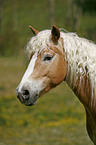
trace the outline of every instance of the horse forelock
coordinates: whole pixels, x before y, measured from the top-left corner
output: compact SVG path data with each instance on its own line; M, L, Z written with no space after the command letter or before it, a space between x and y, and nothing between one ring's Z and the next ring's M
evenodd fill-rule
M51 33L51 30L45 30L40 32L36 35L37 36L32 37L30 41L28 43L26 48L26 52L29 58L31 56L29 55L36 53L34 52L39 53L44 50L44 49L50 47L48 46L49 42L49 38Z
M51 30L45 30L40 32L39 32L36 36L32 37L30 41L28 43L26 47L26 50L25 50L29 58L30 58L31 54L38 53L42 52L43 51L47 48L48 49L50 49L51 46L53 46L55 45L50 42L52 42L51 37ZM60 41L58 41L58 45L56 45L54 46L58 48L62 47L62 45Z

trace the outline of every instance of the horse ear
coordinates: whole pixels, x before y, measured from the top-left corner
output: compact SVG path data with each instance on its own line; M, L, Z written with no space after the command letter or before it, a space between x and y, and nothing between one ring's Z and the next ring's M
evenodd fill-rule
M57 43L59 38L60 38L60 31L58 27L54 25L52 27L51 33L52 37L52 41L55 43Z
M29 26L29 27L34 35L36 35L40 32L39 31L35 29L31 26Z

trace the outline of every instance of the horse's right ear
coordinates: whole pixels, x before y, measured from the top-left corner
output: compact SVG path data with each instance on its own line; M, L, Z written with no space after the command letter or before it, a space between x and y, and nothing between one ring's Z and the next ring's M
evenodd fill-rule
M34 35L36 35L40 32L39 31L35 29L31 26L29 26L29 27Z
M60 31L58 27L54 25L53 24L51 32L52 40L54 43L57 43L59 38L60 38Z

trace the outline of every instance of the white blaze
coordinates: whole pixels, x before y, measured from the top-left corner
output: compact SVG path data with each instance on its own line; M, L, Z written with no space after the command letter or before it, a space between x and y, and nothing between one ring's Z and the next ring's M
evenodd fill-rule
M28 79L32 73L34 69L35 63L37 59L37 54L35 53L32 58L25 73L19 85L19 92L20 92L22 87L24 84Z

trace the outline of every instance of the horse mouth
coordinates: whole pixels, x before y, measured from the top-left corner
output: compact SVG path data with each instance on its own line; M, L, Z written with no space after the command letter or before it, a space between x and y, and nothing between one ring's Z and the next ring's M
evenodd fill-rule
M37 94L35 95L33 100L29 100L29 102L28 102L22 103L27 106L31 106L36 105L37 101L39 97L39 95Z
M30 96L25 97L23 94L19 93L17 96L17 97L21 103L27 106L32 106L36 104L39 97L39 95L37 94L33 96L30 97Z

